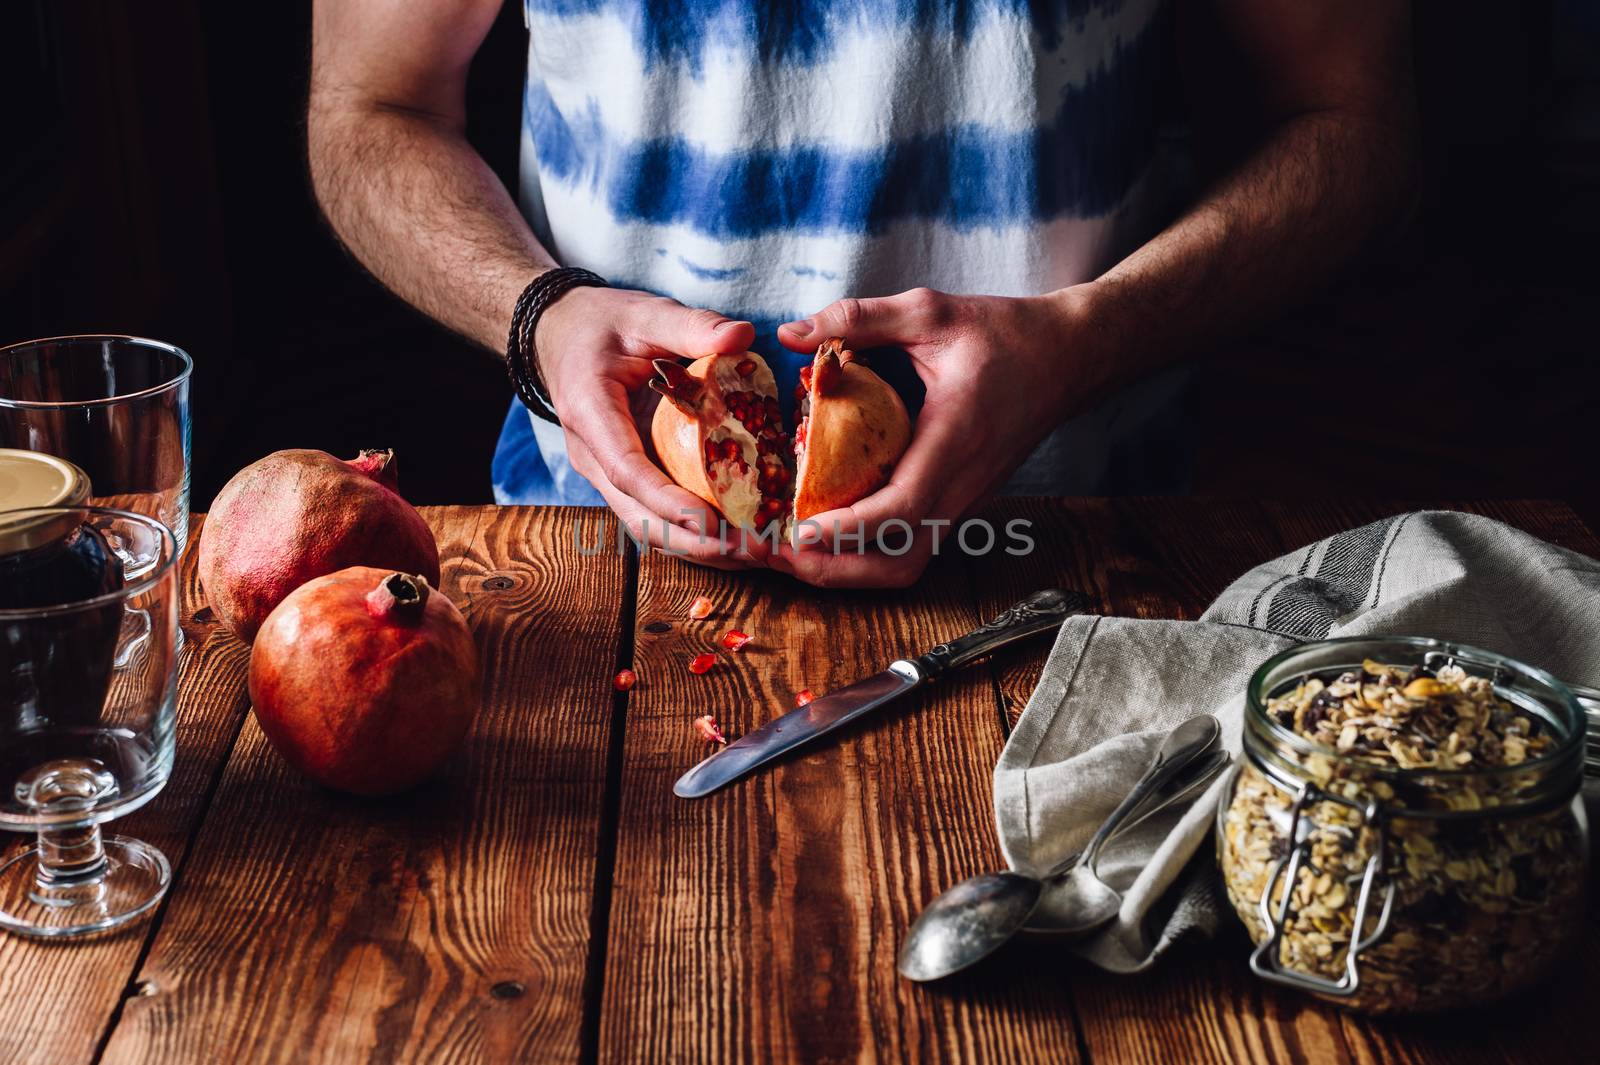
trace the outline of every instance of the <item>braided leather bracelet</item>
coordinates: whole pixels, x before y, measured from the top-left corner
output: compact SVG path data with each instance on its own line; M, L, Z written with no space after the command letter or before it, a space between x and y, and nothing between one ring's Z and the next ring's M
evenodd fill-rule
M597 274L581 268L559 267L544 272L527 285L519 297L513 311L507 345L506 362L508 376L518 396L531 412L545 420L560 424L541 375L533 339L536 326L543 313L559 298L575 287L607 287L607 282Z

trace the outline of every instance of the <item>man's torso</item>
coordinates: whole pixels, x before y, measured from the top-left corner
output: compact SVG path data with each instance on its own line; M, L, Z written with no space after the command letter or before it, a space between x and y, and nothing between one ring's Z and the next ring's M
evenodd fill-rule
M619 285L649 290L757 324L759 350L790 385L802 360L775 343L774 328L843 296L885 295L922 285L953 292L1025 296L1092 279L1150 234L1159 198L1151 167L1163 25L1159 0L779 0L527 0L530 52L523 126L521 200L532 227L559 262L592 269ZM1105 472L1109 415L1066 435L1034 474L1033 490L1088 488ZM496 467L497 490L507 501L518 497L517 467L529 453L527 422L514 410ZM889 359L883 369L898 386L916 392L908 368ZM534 449L542 455L559 446L559 436L545 432ZM1058 472L1064 454L1081 468Z

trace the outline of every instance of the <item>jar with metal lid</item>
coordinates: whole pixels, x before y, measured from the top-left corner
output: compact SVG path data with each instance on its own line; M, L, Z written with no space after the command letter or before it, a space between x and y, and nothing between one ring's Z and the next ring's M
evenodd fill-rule
M85 506L90 494L90 482L81 469L67 461L38 452L0 448L0 610L52 606L102 594L122 586L122 566L103 536L68 510L46 511L37 508L72 508Z
M80 468L64 460L38 452L0 448L0 613L52 607L89 600L124 587L124 565L103 533L88 521L89 480ZM10 713L15 723L53 721L92 724L100 711L124 617L122 605L111 603L91 611L62 611L59 615L15 626L0 616L0 709Z
M1228 784L1218 811L1218 856L1228 897L1256 944L1250 963L1259 976L1369 1012L1415 1012L1471 1006L1521 990L1539 980L1572 942L1582 919L1589 838L1580 791L1585 740L1584 717L1571 691L1549 674L1490 652L1422 638L1355 638L1292 647L1263 664L1247 686L1242 760Z

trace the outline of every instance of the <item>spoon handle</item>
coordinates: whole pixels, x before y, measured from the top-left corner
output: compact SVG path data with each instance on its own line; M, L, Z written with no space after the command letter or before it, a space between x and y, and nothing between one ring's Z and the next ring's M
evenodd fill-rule
M1211 750L1174 775L1165 785L1149 793L1107 837L1106 846L1150 819L1193 798L1213 781L1231 762L1231 756L1224 750ZM1039 879L1049 881L1056 879L1078 864L1084 852L1080 849L1060 861Z
M1154 761L1127 795L1102 824L1081 853L1080 862L1093 874L1100 849L1110 836L1147 795L1164 785L1210 747L1220 731L1220 725L1211 714L1201 714L1182 723L1168 735Z
M1231 757L1226 751L1216 750L1196 761L1148 799L1128 817L1108 839L1107 845L1116 837L1131 831L1149 819L1175 806L1193 799L1214 781L1219 774L1231 764Z

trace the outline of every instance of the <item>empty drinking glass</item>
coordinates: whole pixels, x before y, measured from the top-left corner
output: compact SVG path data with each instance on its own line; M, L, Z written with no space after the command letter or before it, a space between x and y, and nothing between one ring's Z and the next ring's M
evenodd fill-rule
M46 452L72 462L87 472L98 501L157 517L173 531L180 554L188 540L190 430L189 385L192 361L182 349L157 341L118 335L85 335L36 340L0 348L0 447Z
M170 865L158 850L137 840L102 834L100 825L145 805L167 782L174 755L178 615L177 544L167 527L146 515L97 507L67 506L0 511L0 829L35 832L38 844L0 864L0 928L33 936L66 937L108 930L145 914L160 900L170 881Z

